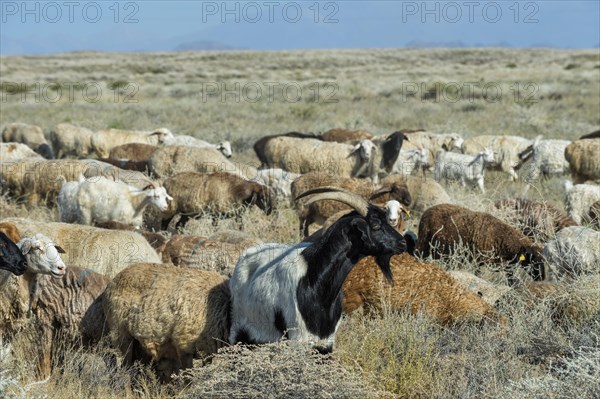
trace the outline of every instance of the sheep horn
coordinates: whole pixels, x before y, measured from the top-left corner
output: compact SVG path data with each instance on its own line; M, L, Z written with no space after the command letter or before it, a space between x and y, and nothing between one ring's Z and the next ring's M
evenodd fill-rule
M368 212L368 202L358 195L354 193L336 187L328 186L320 187L306 191L298 195L295 199L296 201L308 195L316 194L307 201L305 202L304 206L307 206L317 201L326 200L332 200L341 202L349 206L358 212L361 216L365 217Z
M373 192L370 198L372 200L384 194L389 193L393 190L392 189L391 187L383 187Z

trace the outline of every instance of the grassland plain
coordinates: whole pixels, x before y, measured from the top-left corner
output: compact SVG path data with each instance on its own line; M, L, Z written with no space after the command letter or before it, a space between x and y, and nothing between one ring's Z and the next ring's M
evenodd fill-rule
M457 132L466 137L483 134L513 134L531 138L536 137L574 139L600 127L600 56L597 50L437 49L433 50L381 49L271 52L85 53L0 58L0 130L7 123L19 121L41 126L47 132L57 123L70 122L95 130L110 127L142 129L161 127L210 140L227 139L233 142L235 161L258 163L250 146L259 136L288 131L321 132L334 127L361 128L381 135L403 128L423 128L438 132ZM161 386L146 368L127 370L115 364L113 351L105 344L93 350L65 347L48 382L34 384L27 328L11 345L0 344L0 398L26 397L69 398L330 398L380 397L415 398L598 398L600 389L600 277L588 276L564 283L559 294L539 302L517 292L507 295L497 307L510 320L505 330L490 326L438 326L425 315L390 311L377 318L354 315L344 318L333 357L325 360L299 346L280 343L252 349L228 347L208 365L195 367L171 386ZM455 202L501 216L493 207L494 200L517 194L563 206L561 181L558 177L529 184L509 182L498 172L486 175L486 195L452 185L447 189ZM284 204L269 217L252 208L243 217L245 231L267 241L294 243L299 240L295 211ZM56 208L27 208L6 197L0 197L0 217L20 216L49 221L57 219ZM477 270L464 252L437 263L447 269ZM184 232L208 237L216 230L208 219L191 221ZM492 282L503 283L504 275L485 265L479 272ZM238 228L233 220L221 220L217 229ZM415 230L419 214L407 223ZM134 376L132 389L124 383Z

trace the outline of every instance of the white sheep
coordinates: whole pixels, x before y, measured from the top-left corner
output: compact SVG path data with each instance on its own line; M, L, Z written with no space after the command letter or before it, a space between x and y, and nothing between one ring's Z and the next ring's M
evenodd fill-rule
M356 210L343 217L331 226L316 243L300 243L293 246L272 243L251 247L240 257L229 282L231 294L231 327L228 341L233 344L240 342L245 344L275 342L285 337L309 343L326 353L332 350L342 311L342 285L347 275L363 256L376 255L378 264L388 281L392 278L389 267L390 255L403 252L406 247L403 237L387 223L384 211L374 205L370 205L358 195L332 188L325 187L305 192L299 196L317 194L306 203L328 199L342 201Z
M550 275L554 278L558 278L565 275L570 276L585 274L596 274L600 273L600 233L592 229L578 226L567 227L557 232L555 237L548 241L544 247L543 254L549 267Z
M231 143L228 141L222 141L217 144L213 144L195 137L187 135L174 135L174 137L165 139L162 144L167 145L171 145L192 146L202 148L212 148L217 150L221 152L225 157L230 158L232 155Z
M60 220L67 223L76 223L89 225L93 222L101 223L113 221L129 224L139 228L143 223L143 211L146 206L151 205L165 212L168 208L167 201L173 199L167 193L165 188L152 183L144 190L140 190L121 182L112 181L103 177L98 177L88 180L80 179L76 186L74 182L63 185L58 196L58 204Z
M566 194L565 199L565 207L570 217L579 224L585 221L591 221L589 217L589 212L590 208L595 202L600 200L600 186L592 184L578 184L574 185L569 181L567 180L563 182Z
M531 147L524 151L525 154L520 155L520 159L527 159L527 153L531 153L531 164L523 166L525 173L523 179L527 181L538 180L540 176L547 177L564 175L569 172L569 164L564 156L566 147L572 142L565 140L541 140L539 136L534 142Z
M485 192L484 185L484 169L485 165L494 162L494 153L487 148L475 155L458 154L441 150L436 154L435 173L435 178L438 182L443 179L448 180L459 180L464 187L467 181L472 184L476 184L483 194Z
M267 169L261 169L257 171L256 182L257 182L270 187L278 200L282 200L289 201L291 205L293 201L291 191L291 184L300 174L288 172L280 168L271 168Z
M24 144L18 143L0 143L0 162L7 162L14 161L25 158L34 159L44 159L43 157L34 151L28 146Z

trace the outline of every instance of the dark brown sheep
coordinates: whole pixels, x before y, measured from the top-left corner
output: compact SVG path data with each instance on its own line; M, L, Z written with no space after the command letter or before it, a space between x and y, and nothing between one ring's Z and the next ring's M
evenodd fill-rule
M510 210L512 214L512 218L517 224L524 234L533 239L538 235L545 241L551 237L557 232L563 228L571 226L577 226L578 224L564 212L549 203L538 201L519 198L499 200L495 202L495 208L502 210Z
M245 206L256 205L268 215L272 210L273 206L271 193L269 187L254 182L248 181L236 175L222 172L212 173L184 172L175 175L164 181L164 186L174 199L169 204L169 209L163 213L162 229L167 229L170 222L177 213L182 215L176 227L184 226L191 216L200 215L204 213L210 213L213 218L213 225L217 225L217 217L222 216L230 217L235 216L241 223L241 214Z
M435 258L453 253L457 245L465 245L473 256L481 256L481 260L502 264L514 265L518 264L529 268L529 273L534 280L542 280L546 277L542 254L542 247L534 243L517 229L489 214L481 212L476 212L457 205L441 204L432 207L425 211L420 221L419 227L417 248L422 257L431 256ZM514 284L513 267L506 267L509 283Z

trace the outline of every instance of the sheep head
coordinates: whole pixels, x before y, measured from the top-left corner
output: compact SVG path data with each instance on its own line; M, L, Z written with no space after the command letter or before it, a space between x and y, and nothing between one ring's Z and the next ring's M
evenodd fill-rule
M33 273L48 274L58 278L62 277L66 272L66 267L60 255L65 252L61 247L52 242L49 238L39 232L33 237L28 237L24 238L17 244L21 251L27 260L27 270Z
M229 141L221 141L217 146L217 150L219 150L225 157L229 158L232 156L232 152L231 145Z
M402 217L402 213L407 214L405 215L410 216L410 211L401 204L396 200L391 200L385 203L384 209L386 210L387 220L389 224L393 227L397 227L399 221Z
M545 280L546 277L544 260L542 252L543 248L539 244L534 244L528 247L522 246L517 254L511 263L517 263L527 269L533 280L538 281Z
M305 192L297 196L296 200L309 195L314 195L305 202L307 206L314 202L324 200L333 200L342 202L356 210L337 220L326 232L323 239L340 233L340 229L346 229L353 245L360 249L361 256L374 256L379 267L388 280L392 282L392 273L390 267L390 260L393 255L406 251L406 243L403 237L388 224L386 211L368 202L356 194L336 187L319 187Z

